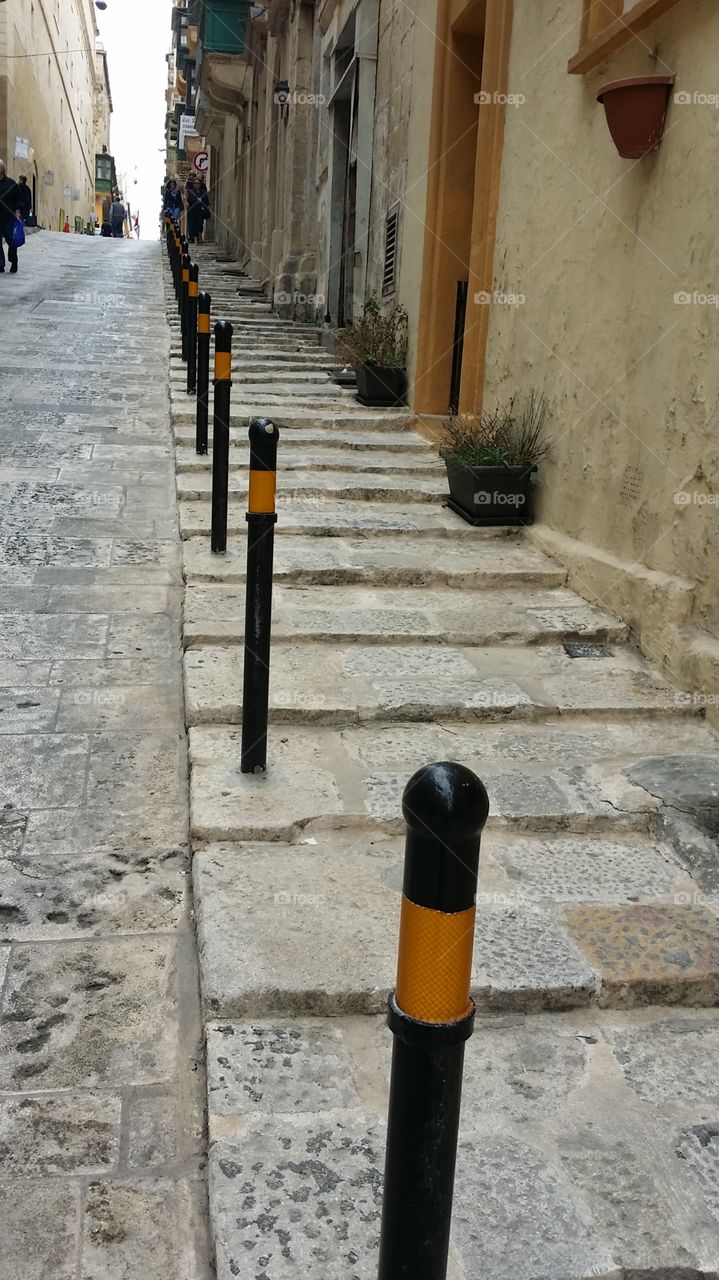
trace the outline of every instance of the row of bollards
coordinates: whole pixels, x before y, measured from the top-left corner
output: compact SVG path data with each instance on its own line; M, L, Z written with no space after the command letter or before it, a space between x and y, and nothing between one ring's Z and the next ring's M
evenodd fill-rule
M390 998L388 1024L394 1035L378 1280L446 1280L459 1126L465 1043L474 1031L475 1007L470 995L480 843L489 808L486 790L474 773L459 764L445 762L420 768L405 787L402 806L407 829L396 989ZM256 773L266 770L274 539L278 427L266 418L249 423L250 447L241 772ZM199 269L190 262L189 247L169 215L166 220L166 241L182 330L182 358L187 364L187 392L197 396L195 448L198 455L208 454L211 297L199 289ZM227 549L233 325L221 320L214 327L215 344L212 469L211 551L220 554Z
M241 769L243 773L266 771L274 536L277 446L279 435L276 425L263 418L251 420L248 510L246 516L248 524ZM180 317L182 359L187 365L187 393L196 395L195 449L199 456L208 454L209 376L211 353L211 296L199 289L199 267L190 261L189 248L176 223L168 216L166 222L167 244ZM215 352L212 443L212 471L210 544L212 553L223 554L227 551L233 327L229 322L219 320L214 326Z

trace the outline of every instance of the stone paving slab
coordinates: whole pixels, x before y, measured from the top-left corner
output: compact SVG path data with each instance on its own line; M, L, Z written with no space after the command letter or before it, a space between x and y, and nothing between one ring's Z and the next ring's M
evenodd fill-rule
M408 411L401 409L383 409L373 411L350 404L339 409L333 406L324 405L311 410L290 400L278 408L277 422L288 431L297 428L332 431L338 430L377 431L385 429L393 431L409 430L413 419ZM251 418L258 416L256 406L241 402L235 397L231 407L230 427L246 431ZM196 423L196 411L190 407L191 402L180 398L172 411L172 421L175 427Z
M315 428L295 426L282 433L283 452L294 456L300 448L320 448L325 451L331 451L339 456L338 450L350 451L345 456L345 463L356 452L373 454L377 451L394 454L426 456L430 449L428 442L414 432L393 430L388 428L384 431L336 429L330 430L321 426ZM176 425L174 431L179 453L186 446L191 446L194 453L196 429L194 421L185 425ZM248 429L234 425L230 434L230 448L248 449Z
M401 802L403 789L420 762L446 759L459 761L478 772L490 791L490 825L537 831L565 829L578 833L603 829L646 830L651 817L662 811L662 801L630 778L638 759L651 761L657 777L668 763L690 780L699 768L719 762L719 738L701 721L672 719L670 735L665 721L648 719L616 720L553 721L471 725L460 723L359 725L347 728L276 726L270 734L267 775L260 778L240 773L241 731L225 725L190 730L191 788L191 830L196 845L207 841L292 840L301 830L330 829L378 824L385 833L402 831Z
M456 548L446 536L432 540L429 534L418 540L377 535L369 538L303 536L300 532L276 539L272 580L300 585L344 585L366 583L386 587L450 586L458 588L500 588L522 586L531 591L539 587L560 586L566 582L566 572L541 553L517 544L513 537L487 530L482 537ZM209 538L189 538L184 544L184 573L188 585L215 582L229 588L246 580L246 544L230 545L224 555L211 553ZM284 523L279 532L288 532Z
M495 834L485 837L481 860L472 994L480 1008L533 1010L571 1007L595 1001L606 1007L657 1002L713 1004L719 994L719 924L709 908L688 905L698 888L665 846L656 846L643 836L559 835L548 837ZM203 997L208 1016L374 1013L383 1009L394 980L403 865L403 841L368 829L301 836L295 844L217 844L197 852L193 863ZM541 872L548 867L551 873L543 884Z
M697 709L687 704L626 646L615 646L609 659L571 658L560 647L490 648L401 643L399 636L395 644L323 644L319 650L308 644L277 639L273 645L269 701L271 720L288 724L314 721L350 724L365 721L459 719L494 720L540 718L553 711L573 718L590 715L683 717L697 714ZM234 645L199 645L184 652L184 671L187 724L193 725L213 723L237 724L241 721L243 666Z
M356 471L369 475L376 473L383 475L437 475L441 483L445 475L443 463L430 453L410 452L405 453L375 450L370 450L368 455L358 450L351 451L349 457L336 449L306 448L301 451L286 449L278 459L278 473L341 471L345 474ZM211 456L197 456L194 446L177 448L176 461L178 474L211 474L212 468ZM237 440L237 447L230 452L229 473L247 471L249 464L249 450L247 441Z
M346 497L352 500L422 503L443 501L446 495L443 485L443 477L380 475L334 471L319 471L316 475L293 471L277 471L277 501L279 509L285 501L293 497L337 500ZM177 477L178 496L185 500L207 500L212 488L212 477L209 471L199 473L181 474ZM230 471L228 489L230 506L241 499L246 502L248 491L248 475L246 471Z
M476 530L450 511L440 506L440 496L435 503L427 503L420 496L409 507L393 501L358 501L356 492L353 499L283 497L277 530L281 534L327 537L366 536L395 534L403 537L440 536L468 542L475 541ZM211 523L211 502L191 498L179 504L180 531L183 540L204 535L209 538ZM238 500L229 502L228 521L228 536L246 536L246 502L238 495ZM3 549L0 543L0 564Z
M329 642L354 641L363 643L409 639L465 645L514 644L545 644L557 640L585 639L600 643L626 640L626 628L608 613L578 599L573 592L560 589L467 592L459 589L400 589L329 586L299 587L278 585L273 589L272 632L275 640L302 637ZM244 644L245 592L241 587L218 585L188 585L185 597L183 634L185 645Z
M719 1264L714 1136L717 1099L714 1063L717 1047L716 1019L701 1012L625 1014L580 1010L560 1016L482 1017L467 1048L449 1276L456 1280L587 1280L593 1276L714 1276ZM248 1258L270 1280L294 1280L317 1266L362 1280L376 1277L391 1036L382 1019L292 1019L211 1022L208 1032L211 1149L210 1188L219 1280L231 1280ZM643 1098L635 1089L633 1075L648 1059L661 1062L662 1095ZM686 1095L686 1048L695 1050L691 1070L707 1087L702 1096Z

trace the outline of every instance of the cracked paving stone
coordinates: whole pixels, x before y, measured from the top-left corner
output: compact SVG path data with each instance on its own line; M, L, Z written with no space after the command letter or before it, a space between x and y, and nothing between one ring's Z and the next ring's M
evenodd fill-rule
M119 1160L121 1098L110 1094L85 1091L49 1097L0 1097L0 1178L16 1177L27 1178L64 1174L89 1175L112 1172Z
M133 1280L140 1275L145 1280L196 1280L201 1265L192 1231L200 1215L200 1191L187 1181L145 1178L128 1183L93 1182L87 1187L82 1245L81 1280Z

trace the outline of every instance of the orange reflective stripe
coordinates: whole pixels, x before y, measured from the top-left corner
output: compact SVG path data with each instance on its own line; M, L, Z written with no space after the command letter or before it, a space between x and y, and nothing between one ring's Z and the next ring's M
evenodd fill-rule
M199 285L197 281L189 280L189 297L197 297L199 293Z
M402 902L396 996L397 1004L402 1011L419 1021L430 1023L455 1023L468 1016L472 1007L470 993L475 917L476 910L474 906L462 912L448 914L417 905L403 895Z
M218 351L215 354L215 380L231 380L232 366L231 353Z
M182 283L189 283L189 268L182 268Z
M248 509L250 513L271 513L275 511L276 480L276 472L263 470L251 470L249 474L249 494Z
M208 334L211 332L210 319L210 313L198 312L198 332L204 334Z

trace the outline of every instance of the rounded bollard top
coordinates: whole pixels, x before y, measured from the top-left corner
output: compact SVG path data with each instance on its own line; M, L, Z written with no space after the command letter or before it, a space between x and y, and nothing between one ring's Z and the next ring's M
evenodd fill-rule
M257 418L251 420L249 428L250 454L250 472L261 470L268 471L275 471L279 436L279 431L276 425L270 420L266 418Z
M489 800L483 783L469 768L454 762L440 762L422 767L414 774L405 787L402 804L403 815L409 829L425 836L437 833L447 842L465 841L480 834L486 822L489 810Z
M214 327L215 347L217 351L226 352L230 352L233 333L233 325L228 321L221 320L216 323Z
M402 805L407 830L403 893L413 903L439 912L454 913L468 910L475 902L478 873L480 837L488 816L489 800L483 783L470 769L453 762L441 762L425 766L415 773L405 788Z

